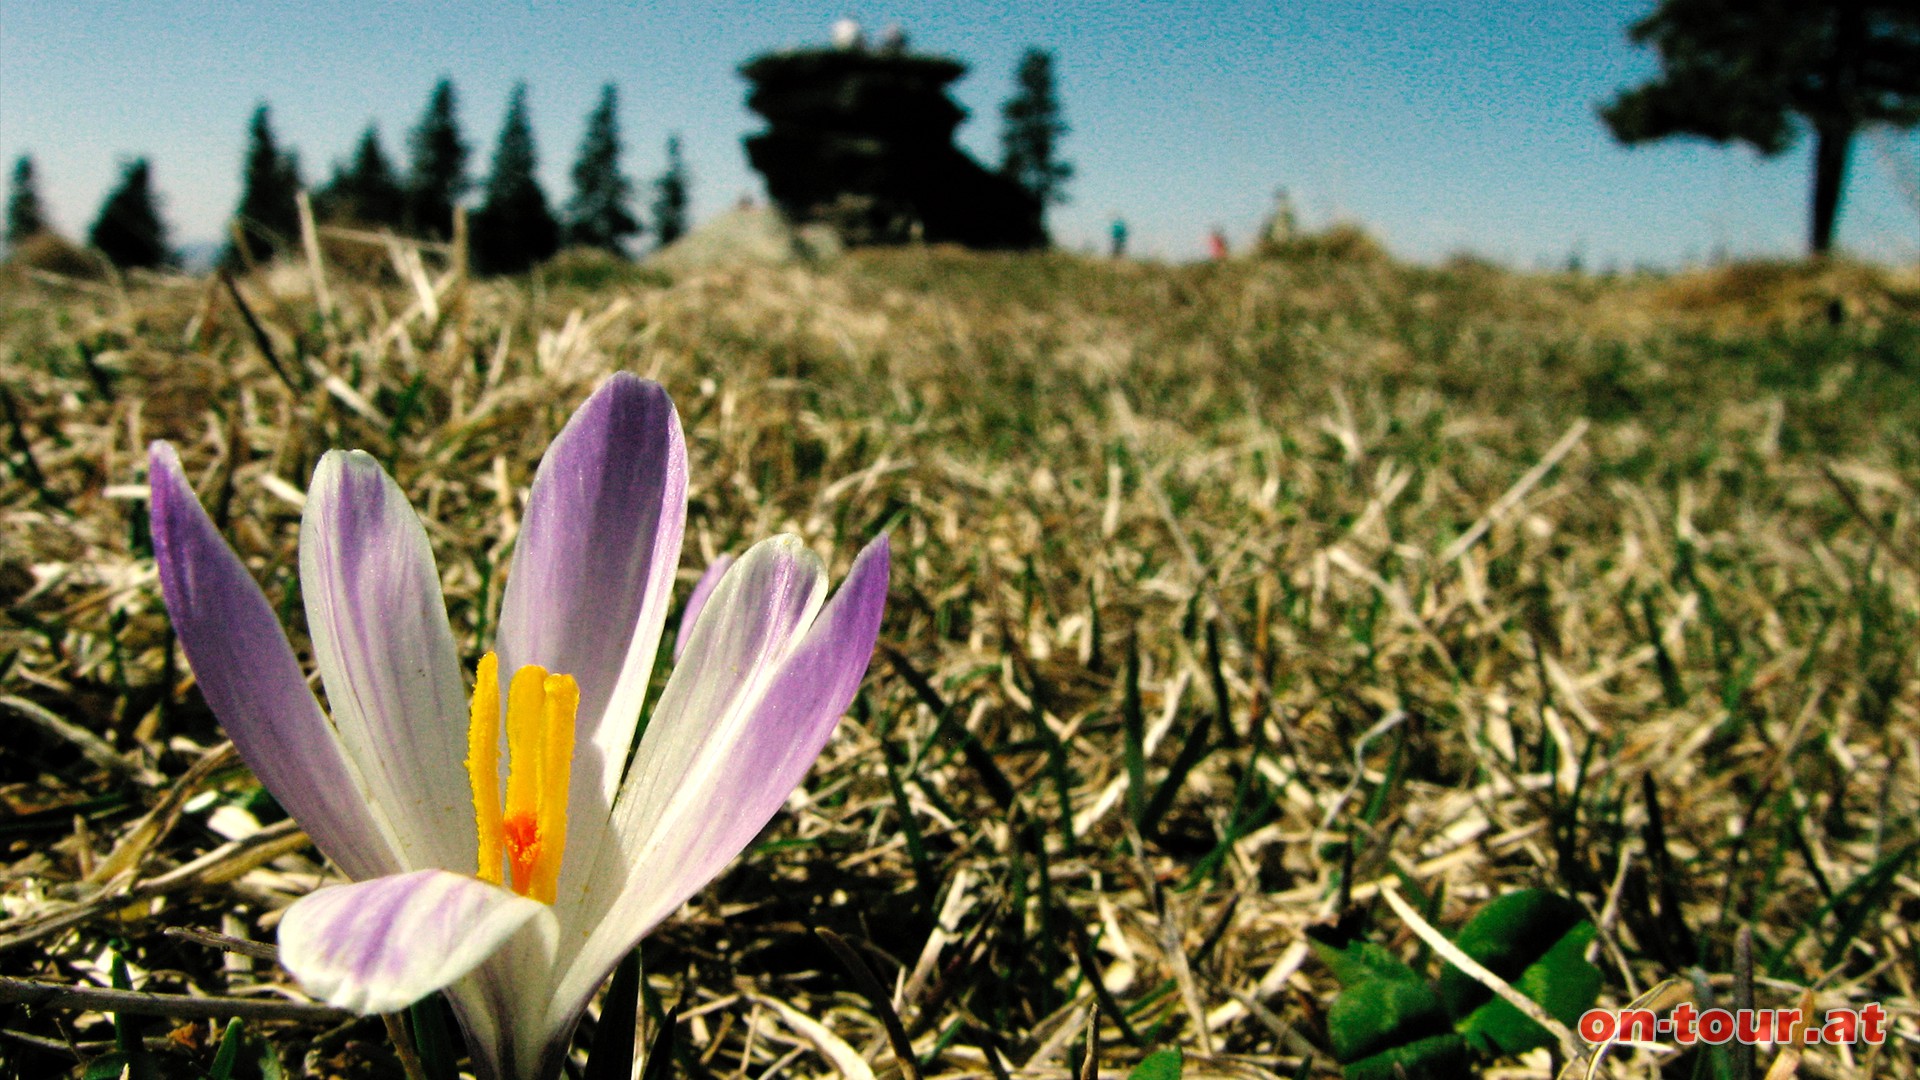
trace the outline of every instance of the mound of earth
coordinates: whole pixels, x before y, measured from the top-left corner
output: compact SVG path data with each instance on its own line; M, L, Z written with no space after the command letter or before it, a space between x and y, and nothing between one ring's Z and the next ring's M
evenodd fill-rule
M731 210L695 228L648 259L648 264L673 272L726 268L743 264L776 265L823 261L838 255L843 247L832 230L821 226L794 227L776 210L769 207L745 207Z

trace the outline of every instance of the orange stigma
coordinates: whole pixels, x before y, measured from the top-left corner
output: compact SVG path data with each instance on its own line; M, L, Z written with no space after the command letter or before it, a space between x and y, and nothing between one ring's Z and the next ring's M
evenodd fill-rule
M473 791L478 842L477 877L495 884L509 884L516 893L550 904L555 901L566 832L570 769L579 692L574 677L530 665L516 670L508 687L505 722L509 772L503 804L499 779L501 717L497 657L490 651L479 662L470 716L468 769Z

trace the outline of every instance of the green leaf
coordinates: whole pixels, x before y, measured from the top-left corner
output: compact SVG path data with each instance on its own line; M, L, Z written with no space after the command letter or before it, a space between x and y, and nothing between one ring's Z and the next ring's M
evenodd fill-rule
M455 1061L457 1056L447 1024L447 1007L440 994L432 994L415 1003L407 1009L408 1022L417 1055L428 1080L457 1080Z
M1159 1050L1147 1055L1128 1075L1128 1080L1180 1080L1184 1066L1183 1051L1177 1047Z
M1386 949L1378 944L1362 940L1351 941L1344 945L1337 945L1319 940L1310 934L1309 941L1318 956L1331 970L1343 987L1352 987L1375 979L1421 981L1420 976Z
M603 1004L599 1026L595 1032L587 1067L587 1080L610 1080L631 1075L637 1026L641 971L639 950L634 948L617 964Z
M84 1074L85 1080L100 1078L116 1080L124 1075L133 1080L162 1080L155 1057L146 1050L142 1041L137 1018L123 1012L113 1014L115 1050L90 1062ZM133 990L130 975L122 950L124 946L117 944L110 951L110 984L116 990Z
M207 1080L230 1080L244 1039L244 1027L242 1019L234 1018L229 1021L225 1028L220 1041Z
M1570 1027L1598 996L1603 973L1584 958L1585 949L1595 937L1595 929L1577 903L1544 890L1529 890L1500 897L1486 905L1454 940L1462 950ZM1450 964L1441 975L1440 992L1457 1029L1473 1047L1487 1053L1512 1055L1553 1041L1550 1034L1526 1015Z
M1533 889L1510 893L1491 900L1454 937L1455 945L1503 980L1513 982L1586 917L1579 904L1546 890ZM1450 1014L1457 1019L1466 1016L1492 997L1492 991L1450 964L1441 974L1438 988Z
M88 1063L82 1075L82 1080L118 1080L131 1064L127 1055L116 1051L98 1056Z
M1335 999L1326 1020L1334 1057L1342 1063L1353 1063L1433 1036L1454 1034L1446 1010L1431 984L1417 978L1374 978L1348 987Z
M256 1062L262 1080L286 1080L286 1073L271 1040L264 1038L249 1041L257 1049Z
M1344 1066L1345 1080L1456 1080L1460 1077L1472 1075L1472 1053L1465 1040L1456 1034L1450 1033L1420 1039L1394 1047Z

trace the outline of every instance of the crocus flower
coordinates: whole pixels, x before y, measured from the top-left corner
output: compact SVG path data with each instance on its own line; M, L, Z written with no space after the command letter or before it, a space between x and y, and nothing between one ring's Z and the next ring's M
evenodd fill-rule
M204 695L248 766L353 883L318 890L287 908L279 928L282 961L312 995L364 1013L394 1011L438 989L449 995L482 1080L546 1080L556 1074L586 1002L623 954L723 869L776 812L816 758L863 677L875 643L889 580L886 537L870 542L830 601L823 563L795 537L768 539L703 579L685 617L678 661L628 762L665 617L684 527L686 456L676 413L661 387L626 374L613 376L575 413L539 465L507 583L494 650L481 659L469 697L425 531L396 483L365 453L329 451L317 466L305 506L298 554L307 620L331 715L319 706L264 595L198 503L171 446L155 442L150 454L153 539L165 601Z

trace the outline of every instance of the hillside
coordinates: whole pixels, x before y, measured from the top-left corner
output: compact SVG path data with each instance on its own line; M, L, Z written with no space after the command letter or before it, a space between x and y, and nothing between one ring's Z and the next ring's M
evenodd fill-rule
M124 288L18 277L0 284L0 594L1 836L6 837L0 975L102 986L115 940L147 991L281 1000L298 994L278 968L162 933L176 926L271 941L277 910L321 881L322 869L241 766L208 754L223 739L180 658L159 596L144 507L146 444L166 438L305 651L296 572L300 493L325 448L362 447L385 464L426 520L463 660L488 648L527 485L558 425L608 372L628 369L664 383L678 407L690 458L688 529L675 610L707 562L781 530L800 534L839 576L879 529L894 538L891 601L866 686L806 784L748 855L643 945L650 1014L677 1000L680 1075L902 1075L877 1009L810 926L842 935L889 990L925 1077L1077 1075L1095 1008L1103 1076L1122 1076L1152 1048L1182 1047L1190 1076L1335 1076L1333 944L1359 939L1431 976L1441 965L1384 892L1450 933L1495 896L1541 887L1572 898L1594 922L1602 1003L1620 1005L1672 974L1702 1002L1885 1008L1896 1020L1886 1047L1807 1048L1803 1076L1920 1076L1920 706L1912 671L1920 617L1920 278L1862 267L1746 266L1675 276L1526 275L1468 262L1418 269L1368 253L1304 248L1284 258L1177 267L923 250L855 253L821 268L759 267L670 275L586 265L521 280L470 283L417 264L376 284L284 266L225 290L209 279L146 280ZM289 1064L325 1076L401 1076L379 1021L249 1020ZM0 1061L50 1076L112 1046L102 1014L38 1006L5 1021ZM205 1020L157 1052L170 1076L210 1067ZM1667 1075L1743 1075L1738 1052L1689 1049ZM1600 1075L1650 1078L1671 1055L1616 1046ZM1556 1063L1542 1050L1494 1059L1502 1076L1549 1076ZM154 1038L183 1022L145 1018Z

